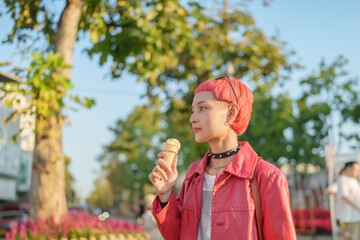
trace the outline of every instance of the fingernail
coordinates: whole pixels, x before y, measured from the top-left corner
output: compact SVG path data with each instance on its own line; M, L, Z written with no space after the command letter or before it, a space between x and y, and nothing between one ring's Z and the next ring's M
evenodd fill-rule
M165 176L165 180L168 180L168 178L169 177Z
M168 168L168 171L171 173L173 173L173 170L170 168Z
M167 152L163 152L163 155L168 155L168 153Z

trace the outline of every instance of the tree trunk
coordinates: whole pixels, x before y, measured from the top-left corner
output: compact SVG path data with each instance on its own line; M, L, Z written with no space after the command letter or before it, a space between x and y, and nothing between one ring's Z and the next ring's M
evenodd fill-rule
M62 138L62 113L59 111L56 115L52 116L48 119L48 128L42 133L36 133L34 154L32 170L32 178L30 190L30 215L32 219L39 217L43 219L52 216L57 220L63 215L67 213L67 207L65 189L65 162L63 153ZM64 59L64 63L71 66L74 46L77 39L78 27L81 14L81 0L68 0L59 20L58 29L55 40L55 53L60 53ZM58 69L57 71L70 79L71 69Z

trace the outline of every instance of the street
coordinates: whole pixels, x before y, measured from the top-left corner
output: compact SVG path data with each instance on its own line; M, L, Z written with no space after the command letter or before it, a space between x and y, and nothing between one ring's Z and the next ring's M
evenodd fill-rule
M299 235L297 236L298 240L331 240L333 239L331 235Z

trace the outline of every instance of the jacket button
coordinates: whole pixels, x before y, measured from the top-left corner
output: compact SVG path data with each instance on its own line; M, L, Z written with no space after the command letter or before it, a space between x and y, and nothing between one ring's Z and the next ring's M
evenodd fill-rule
M217 222L216 225L218 227L223 227L224 226L224 222Z

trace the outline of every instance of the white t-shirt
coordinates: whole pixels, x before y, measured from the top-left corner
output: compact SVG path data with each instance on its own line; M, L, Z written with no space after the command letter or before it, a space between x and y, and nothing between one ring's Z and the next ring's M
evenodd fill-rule
M197 240L210 240L211 238L211 225L212 197L214 185L215 183L216 175L210 175L205 172L204 177L203 192L202 203L201 216L199 224L198 235Z
M338 182L334 182L334 183L330 185L327 189L327 191L330 191L332 195L333 194L336 194L338 191Z
M349 203L345 202L342 198L344 196L346 197L359 206L360 206L360 185L359 181L355 178L347 177L349 176L342 175L338 180L338 192L336 196L336 204L338 219L342 222L360 222L360 212L352 207Z

